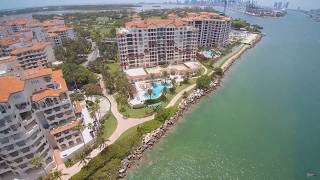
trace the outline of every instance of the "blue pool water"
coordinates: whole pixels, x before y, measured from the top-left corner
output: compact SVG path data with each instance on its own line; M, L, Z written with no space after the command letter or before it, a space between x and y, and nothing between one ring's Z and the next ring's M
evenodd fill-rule
M153 95L152 93L151 98L146 92L145 97L147 99L156 99L160 97L163 89L165 88L163 87L167 87L169 90L170 85L167 83L154 83L152 86Z

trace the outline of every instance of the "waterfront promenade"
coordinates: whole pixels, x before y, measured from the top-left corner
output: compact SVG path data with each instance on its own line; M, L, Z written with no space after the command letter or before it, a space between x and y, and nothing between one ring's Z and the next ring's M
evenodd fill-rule
M110 137L105 143L105 147L113 143L127 130L138 125L143 123L154 119L154 115L142 118L125 118L118 110L117 103L113 96L107 93L103 79L103 78L99 73L100 85L103 90L103 94L109 101L110 105L110 109L112 113L116 119L118 124L116 129ZM63 174L66 174L61 179L66 180L70 178L74 175L79 172L84 165L84 164L79 162L68 168L63 164L58 164L57 169L62 171ZM228 54L230 56L222 65L223 70L226 71L231 64L244 52L252 46L246 45L238 51L232 53L232 55ZM196 84L192 84L180 92L174 97L172 99L166 107L166 108L174 106L182 97L184 92L190 91L196 87ZM91 159L97 156L103 149L99 148L96 148L88 155L88 159ZM207 74L208 71L206 67L204 74Z

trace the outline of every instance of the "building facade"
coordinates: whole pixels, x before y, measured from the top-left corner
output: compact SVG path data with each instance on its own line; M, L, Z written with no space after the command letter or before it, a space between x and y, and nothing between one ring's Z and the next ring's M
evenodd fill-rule
M39 67L49 67L51 63L55 61L55 58L52 45L50 43L46 42L41 42L43 43L35 43L30 46L25 47L16 49L11 52L10 55L16 58L17 64L23 69L29 69Z
M61 70L55 71L51 69L44 69L36 68L34 69L22 70L19 75L11 76L6 76L0 77L0 146L0 177L5 177L14 175L21 176L28 174L33 168L31 162L34 157L42 157L43 167L49 167L53 161L52 156L53 149L58 148L61 150L67 149L83 142L82 138L79 131L75 130L75 126L81 123L81 119L77 119L74 112L72 104L67 93L67 87L62 75Z
M149 19L145 20L128 22L125 27L117 30L117 38L120 62L124 70L125 69L144 67L151 67L160 65L175 64L182 64L182 63L196 60L197 40L197 30L195 28L180 20L170 19Z
M229 35L231 31L231 18L214 13L206 12L202 12L200 13L188 13L188 17L181 19L184 21L188 23L189 25L194 27L198 29L198 37L197 37L199 47L222 47L228 44Z

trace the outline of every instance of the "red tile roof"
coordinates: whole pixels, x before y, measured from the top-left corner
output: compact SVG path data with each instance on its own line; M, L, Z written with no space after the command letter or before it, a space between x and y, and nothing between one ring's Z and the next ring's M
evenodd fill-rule
M23 71L22 72L22 76L26 79L31 79L47 75L51 75L53 73L52 69L48 68L47 69L43 69L39 67L37 68L27 69Z
M51 74L52 80L58 84L59 84L59 87L56 89L47 89L37 92L32 95L32 101L39 101L47 97L55 97L60 96L60 94L67 91L68 90L67 87L65 80L63 79L62 70L55 70L57 71L52 71Z
M16 60L16 56L7 56L9 57L0 58L0 64L6 64L14 62Z
M138 21L134 21L126 23L126 27L130 28L134 27L139 28L145 28L151 26L164 26L173 25L177 27L183 26L187 24L186 23L180 20L176 19L145 19L147 20Z
M19 92L24 90L24 88L25 82L18 77L14 76L2 76L4 77L0 77L0 102L8 102L8 100L11 94Z
M81 105L79 101L75 101L74 104L74 110L76 114L83 112L82 111Z
M58 127L51 130L50 129L50 134L53 135L57 134L64 131L71 129L75 127L82 122L78 121L80 120L76 120L74 121L73 121L63 126Z
M216 20L227 21L231 20L231 18L226 16L223 16L213 12L202 12L198 13L189 13L187 14L189 15L181 20L186 21L203 20Z
M34 44L31 46L30 47L18 48L11 52L12 55L16 55L27 52L32 51L36 51L44 48L48 46L49 45L51 44L48 42L40 42L42 43L38 43Z

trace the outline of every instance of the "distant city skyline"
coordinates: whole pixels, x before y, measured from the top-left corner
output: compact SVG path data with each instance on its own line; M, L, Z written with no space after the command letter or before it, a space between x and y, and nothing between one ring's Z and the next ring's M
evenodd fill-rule
M144 2L148 3L157 2L165 2L169 0L129 0L92 0L88 2L87 0L43 0L39 2L39 0L2 0L0 9L9 9L33 7L45 6L54 5L69 5L90 4L101 4L122 3L133 3ZM301 7L301 9L313 9L320 8L320 1L318 0L307 0L309 1L303 0L283 0L285 3L285 1L289 1L291 3L290 4L289 8L296 9L297 7ZM273 6L274 1L280 1L278 0L255 0L260 4L264 5ZM177 0L172 0L170 1L174 2ZM184 2L184 0L179 1Z

